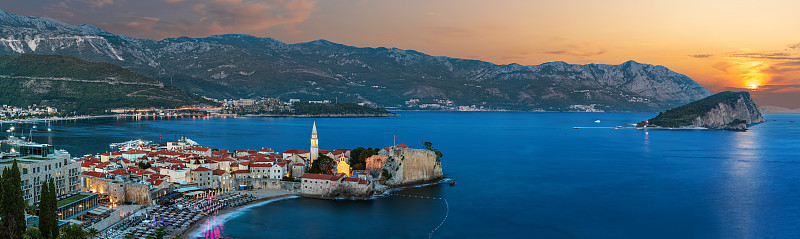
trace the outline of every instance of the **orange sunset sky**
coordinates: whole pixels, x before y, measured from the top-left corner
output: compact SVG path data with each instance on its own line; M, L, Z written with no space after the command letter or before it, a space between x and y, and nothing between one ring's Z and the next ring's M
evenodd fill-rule
M23 15L45 16L73 24L89 24L98 26L116 34L155 39L180 36L203 37L215 34L240 33L273 38L290 43L324 39L343 44L364 47L392 47L417 50L428 54L482 60L500 64L516 63L528 65L554 61L564 61L575 64L619 64L628 60L664 66L690 77L714 93L726 90L750 90L760 105L800 108L800 1L601 1L443 0L331 0L327 1L293 0L53 0L31 1L11 0L0 5L7 12Z

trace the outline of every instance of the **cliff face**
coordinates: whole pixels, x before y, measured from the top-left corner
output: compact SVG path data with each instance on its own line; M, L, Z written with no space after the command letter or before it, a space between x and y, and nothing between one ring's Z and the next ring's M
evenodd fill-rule
M443 177L441 162L437 159L436 155L433 151L421 149L397 149L393 155L389 159L386 163L383 168L392 175L392 178L385 183L388 185L396 185L416 183L432 180Z
M750 98L748 93L747 97L741 96L733 103L725 103L721 102L705 114L693 120L693 125L695 126L713 129L738 130L746 130L748 125L764 122L764 120L758 108Z
M758 123L765 122L758 107L752 100L748 92L722 92L703 99L672 109L660 114L654 118L642 123L650 127L669 127L673 128L688 127L699 127L711 129L730 130L746 130L748 126Z

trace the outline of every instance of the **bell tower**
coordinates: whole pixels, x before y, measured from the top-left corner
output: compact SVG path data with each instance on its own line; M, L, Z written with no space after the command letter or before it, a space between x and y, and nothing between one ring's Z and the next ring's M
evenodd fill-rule
M314 121L310 142L311 140L310 154L310 158L311 162L312 162L318 158L318 151L319 149L318 144L317 131L315 122Z

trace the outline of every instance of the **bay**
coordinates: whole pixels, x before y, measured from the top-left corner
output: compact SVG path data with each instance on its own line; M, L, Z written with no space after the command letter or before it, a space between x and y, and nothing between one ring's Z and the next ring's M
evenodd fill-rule
M209 237L244 238L352 238L427 238L441 222L441 227L432 234L435 238L800 238L800 202L800 138L799 115L767 114L765 118L768 122L754 126L745 132L693 130L571 129L575 126L624 126L649 118L655 114L622 113L427 112L399 112L404 116L380 118L257 118L99 119L53 122L53 132L32 132L34 140L68 150L75 156L106 152L110 143L140 138L161 142L183 135L209 147L230 150L241 148L257 149L268 147L279 151L308 148L312 121L317 123L321 149L390 146L396 133L398 142L419 148L427 140L444 153L442 160L445 174L457 183L454 187L444 184L398 190L372 200L338 200L286 199L254 207L216 218ZM2 124L3 132L10 125Z

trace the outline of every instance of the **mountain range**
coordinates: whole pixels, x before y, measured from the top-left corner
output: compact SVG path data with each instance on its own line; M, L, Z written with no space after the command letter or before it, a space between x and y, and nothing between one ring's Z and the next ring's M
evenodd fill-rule
M218 35L201 38L182 37L159 40L142 39L113 34L92 25L72 25L47 18L14 15L0 10L0 54L36 53L72 56L91 61L111 63L143 74L161 82L204 96L218 98L250 98L261 97L309 100L333 100L370 103L385 107L412 108L424 105L474 106L489 109L536 111L661 111L709 96L710 92L688 77L663 67L629 61L619 65L590 64L578 65L556 62L525 66L517 64L499 65L483 61L434 56L415 51L392 48L363 48L343 45L324 40L293 44L284 43L274 39L243 35Z
M125 108L175 108L187 105L214 105L215 103L175 87L164 85L160 82L148 77L112 64L99 62L91 62L81 59L67 56L53 55L26 54L0 55L0 102L5 105L19 106L40 105L52 106L68 114L104 114L108 109Z

